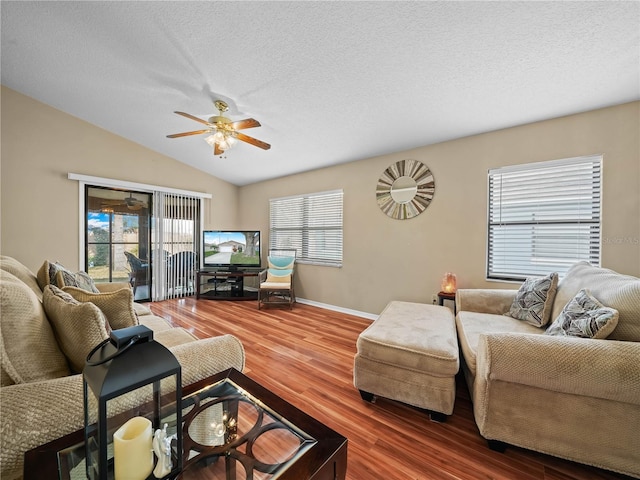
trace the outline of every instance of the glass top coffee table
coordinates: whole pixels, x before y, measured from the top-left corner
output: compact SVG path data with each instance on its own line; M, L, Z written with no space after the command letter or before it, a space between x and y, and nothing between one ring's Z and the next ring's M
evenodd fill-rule
M231 369L184 388L182 401L183 419L183 469L174 480L276 480L337 480L346 478L347 439L285 401L236 370ZM85 479L85 455L83 429L25 453L24 480L32 480L44 478L66 480Z

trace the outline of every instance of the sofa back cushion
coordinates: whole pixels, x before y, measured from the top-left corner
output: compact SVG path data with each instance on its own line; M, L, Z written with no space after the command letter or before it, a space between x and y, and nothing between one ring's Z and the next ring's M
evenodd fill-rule
M588 289L590 294L605 306L613 308L619 312L618 323L615 329L607 338L612 340L635 341L640 341L640 278L620 274L611 270L592 266L587 262L580 262L573 265L563 279L559 282L552 312L552 319L556 319L561 313L563 309L576 295L582 289Z
M69 375L70 371L65 357L59 347L40 300L32 290L15 276L0 269L0 306L1 314L0 345L1 361L3 370L2 381L9 384L8 377L15 383L25 383L63 377Z
M6 256L0 256L0 269L10 273L20 280L32 290L41 301L42 297L42 291L38 284L36 276L33 272L20 262L12 257Z

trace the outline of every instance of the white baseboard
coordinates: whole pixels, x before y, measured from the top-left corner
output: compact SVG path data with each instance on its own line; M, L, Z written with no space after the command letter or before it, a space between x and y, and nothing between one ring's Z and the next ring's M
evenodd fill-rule
M356 316L372 320L372 321L377 319L380 315L345 308L323 303L301 298L296 297L296 302L313 306L338 312Z

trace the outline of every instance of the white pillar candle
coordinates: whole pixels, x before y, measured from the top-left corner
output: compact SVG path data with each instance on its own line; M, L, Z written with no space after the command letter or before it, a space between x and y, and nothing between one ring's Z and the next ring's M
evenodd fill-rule
M143 417L134 417L129 420L114 433L114 458L115 480L145 480L153 470L154 460L152 446L152 425L151 421Z

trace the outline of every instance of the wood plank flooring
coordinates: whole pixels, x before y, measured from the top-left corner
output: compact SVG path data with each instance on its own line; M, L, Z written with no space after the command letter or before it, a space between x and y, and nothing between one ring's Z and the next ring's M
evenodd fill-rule
M490 450L478 433L466 384L460 376L457 380L457 395L454 413L444 424L431 422L426 414L396 402L379 398L375 404L363 402L353 384L353 363L357 336L370 324L370 320L298 303L292 310L277 308L258 310L256 301L225 301L197 300L193 297L148 304L153 312L190 331L200 339L230 332L242 341L246 354L245 374L299 408L349 438L347 480L385 480L472 479L573 480L580 479L621 480L629 477L513 447L502 454Z

